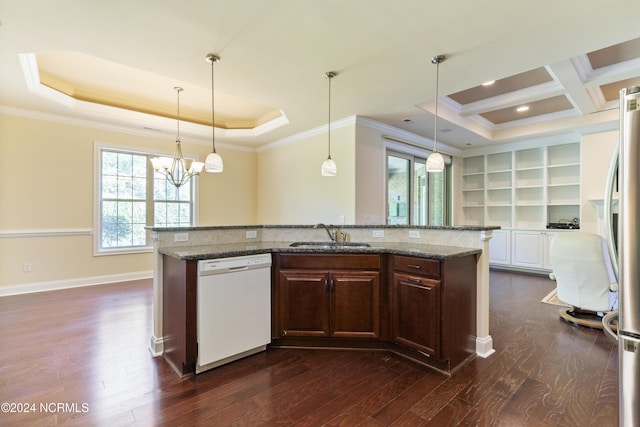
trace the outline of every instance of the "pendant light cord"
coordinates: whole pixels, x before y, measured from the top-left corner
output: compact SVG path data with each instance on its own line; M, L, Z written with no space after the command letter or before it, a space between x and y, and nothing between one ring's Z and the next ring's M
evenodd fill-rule
M215 143L215 124L214 120L215 120L214 114L215 108L214 85L214 64L217 60L213 57L211 60L211 94L212 114L211 112L212 118L212 152L216 154Z
M176 141L179 145L180 143L180 93L183 89L180 87L174 87L177 93L177 134Z
M329 81L328 105L328 158L331 159L331 82L333 75L332 73L327 73L327 77Z
M438 109L438 103L439 90L438 92L439 84L439 70L440 62L437 62L436 67L436 80L435 103L435 108L434 131L434 152L437 152L437 129Z

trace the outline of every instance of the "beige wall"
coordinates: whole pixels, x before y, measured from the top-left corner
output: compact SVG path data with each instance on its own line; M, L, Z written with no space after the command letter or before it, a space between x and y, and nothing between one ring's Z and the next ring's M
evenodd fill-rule
M202 226L243 225L253 225L257 223L257 154L252 152L228 149L216 147L216 151L223 157L224 169L222 173L209 174L204 172L199 176L198 193L198 225ZM204 160L210 151L210 147L198 147L200 159Z
M266 149L258 153L257 194L257 203L258 209L257 222L261 224L280 224L293 225L321 223L338 224L341 216L344 216L344 224L355 224L355 124L348 124L331 130L331 154L337 165L337 177L321 177L321 165L327 156L327 132L314 132L308 136L288 143Z
M169 153L173 151L173 136L166 138L153 138L29 118L0 114L0 289L28 284L49 284L55 286L80 280L88 283L117 278L137 277L141 274L150 274L152 270L152 253L93 257L94 167L94 143L126 148ZM256 220L256 156L255 152L239 151L222 148L218 150L225 160L225 173L218 175L203 175L199 180L200 209L198 213L199 225L253 224ZM196 156L203 160L210 149L209 145L190 144L183 137L183 149L186 155ZM31 263L32 272L23 272L23 263ZM47 232L45 237L30 237L41 231Z
M373 225L386 223L386 153L381 131L368 126L356 125L356 187L355 224Z
M148 137L9 115L0 114L0 296L6 289L32 284L98 282L150 274L152 267L151 253L93 257L94 165L94 143L140 150L172 152L173 138ZM338 164L338 177L321 177L320 166L327 154L327 134L322 130L312 131L292 142L272 146L258 153L221 147L219 151L226 163L223 174L204 174L198 178L198 225L309 224L320 222L338 224L343 215L345 224L383 224L385 220L385 145L382 131L366 123L345 119L332 127L332 156ZM617 140L617 132L600 133L582 137L582 225L584 230L597 232L596 209L590 199L602 198L610 158ZM184 153L203 160L210 149L208 144L194 144L183 138ZM30 237L31 232L47 231L47 237ZM31 263L32 272L23 272L23 263ZM59 163L71 166L58 168Z

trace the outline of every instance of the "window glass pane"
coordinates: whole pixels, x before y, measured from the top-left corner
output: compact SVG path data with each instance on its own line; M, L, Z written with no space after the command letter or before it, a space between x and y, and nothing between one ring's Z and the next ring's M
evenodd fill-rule
M117 171L118 157L117 153L104 151L102 153L102 163L101 167L103 176L106 175L114 176L117 175Z
M174 203L167 203L166 208L166 220L167 226L175 226L179 225L179 205Z
M186 225L190 224L191 217L191 213L190 204L186 203L180 203L179 206L179 214L180 224L182 225Z
M126 175L131 176L132 172L132 154L118 153L118 175Z
M118 204L118 222L122 222L131 223L133 222L133 203L128 201L119 201Z
M118 226L117 207L117 202L103 202L101 224L102 224L101 235L103 247L112 247L117 245L117 230Z
M146 198L147 182L146 178L134 177L132 180L132 198L138 200L145 200Z
M438 226L445 225L445 203L446 199L445 190L445 173L431 173L429 176L429 191L431 195L429 201L430 219L431 217L430 225Z
M428 225L428 206L429 202L428 195L428 181L429 177L426 168L426 164L424 160L414 160L414 181L413 204L413 224L418 225Z
M118 247L127 247L132 246L132 224L127 222L118 222L117 226L118 242Z
M101 187L102 187L102 198L117 198L118 186L118 180L117 176L103 175Z
M154 177L154 200L167 200L167 180L161 175L155 172Z
M132 197L132 178L120 175L118 178L118 182L117 184L118 188L117 190L118 198L131 199Z
M144 222L141 224L134 224L132 231L132 242L133 246L144 246L146 243L146 231Z
M133 202L132 205L133 210L132 213L132 222L137 223L146 224L146 201L140 202Z
M133 155L132 175L133 177L142 178L146 181L148 160L147 156L141 155Z
M157 226L162 226L166 225L166 205L168 204L161 202L157 202L155 203L154 204L154 225Z
M179 189L174 186L167 186L166 196L166 200L170 200L172 201L179 200Z
M190 201L191 199L191 193L192 195L191 186L189 185L183 185L179 190L178 199L176 200L185 201Z
M388 224L409 224L409 216L408 207L410 192L410 177L409 170L410 160L389 155L387 171L388 193L387 197L388 203Z

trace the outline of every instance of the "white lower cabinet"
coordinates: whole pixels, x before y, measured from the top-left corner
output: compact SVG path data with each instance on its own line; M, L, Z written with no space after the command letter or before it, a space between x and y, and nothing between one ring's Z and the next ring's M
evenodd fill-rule
M552 240L557 233L566 231L511 230L495 230L490 241L489 261L491 265L516 269L537 270L547 272L552 270L549 255Z
M544 269L548 270L552 270L550 258L550 249L551 243L553 239L557 234L557 232L544 232L544 252L543 265Z
M512 265L516 266L529 268L542 269L544 265L544 248L543 233L535 231L512 231Z
M511 230L493 230L491 239L489 241L489 263L499 265L511 265Z

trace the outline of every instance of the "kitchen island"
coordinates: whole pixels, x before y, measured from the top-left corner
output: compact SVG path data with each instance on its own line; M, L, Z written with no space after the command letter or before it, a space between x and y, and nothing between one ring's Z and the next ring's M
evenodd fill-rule
M342 245L292 246L295 242L328 242L327 234L310 226L255 226L251 227L201 227L173 229L154 229L157 253L154 280L154 334L151 347L156 355L173 353L171 363L180 374L191 374L197 356L193 307L196 298L197 264L200 260L268 253L272 254L272 346L363 348L392 351L450 374L477 354L486 358L492 351L487 328L478 321L488 317L488 296L484 297L483 283L484 269L489 270L485 255L492 228L464 227L343 227L341 231L353 241L367 244L350 246ZM174 313L176 300L183 317L178 328L183 346L177 349L171 339L172 334L162 329L175 326L176 318L168 325L157 320L165 313ZM486 313L480 313L480 299L486 300ZM163 302L163 294L173 295ZM482 329L487 329L486 335L477 334Z

